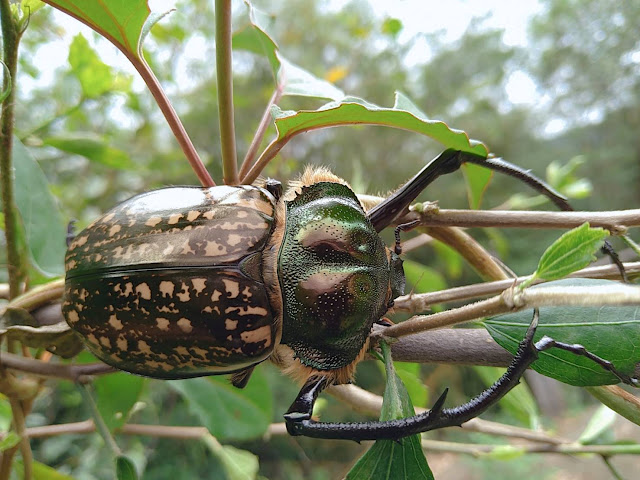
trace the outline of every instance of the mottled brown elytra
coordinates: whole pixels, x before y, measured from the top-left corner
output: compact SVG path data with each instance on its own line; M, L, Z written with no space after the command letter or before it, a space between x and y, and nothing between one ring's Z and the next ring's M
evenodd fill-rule
M124 371L155 378L174 379L231 373L234 386L245 386L255 366L268 358L304 385L285 417L290 434L330 438L366 439L399 438L418 432L461 423L481 413L513 387L540 350L567 345L533 342L534 323L507 373L495 385L463 406L443 410L444 394L429 413L397 421L350 424L319 423L310 419L316 396L328 385L350 382L356 366L369 348L369 332L405 290L399 239L394 250L387 248L378 234L397 219L424 188L440 175L456 171L463 162L473 162L518 178L544 194L562 209L571 209L564 198L524 170L495 158L491 159L448 149L382 203L366 211L346 182L324 169L309 169L283 193L279 182L269 181L260 186L170 187L135 196L106 213L73 238L66 254L66 277L63 313L70 326L81 335L87 347L102 361Z

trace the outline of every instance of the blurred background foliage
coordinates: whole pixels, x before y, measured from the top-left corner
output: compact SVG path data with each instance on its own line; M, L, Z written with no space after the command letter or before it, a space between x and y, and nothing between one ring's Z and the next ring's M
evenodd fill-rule
M444 42L444 35L416 33L399 42L404 26L399 19L378 14L368 1L310 2L304 0L256 1L252 2L270 15L270 31L286 58L351 94L382 106L392 106L394 90L402 91L431 118L438 118L486 143L493 152L572 192L576 209L625 209L638 205L640 161L640 43L636 31L640 16L640 3L591 0L543 0L541 10L530 22L527 46L505 45L501 28L487 27L487 18L474 18L460 39ZM197 182L155 104L132 69L114 61L116 50L86 28L79 33L48 6L35 13L21 44L16 133L39 161L67 219L76 218L80 228L113 205L137 193L170 184L193 184ZM154 27L145 45L146 57L166 90L213 178L221 180L214 63L213 15L209 0L177 1L177 10ZM264 174L285 181L302 171L305 164L326 165L351 183L358 192L376 194L393 190L439 152L439 146L427 138L392 129L357 127L324 130L295 138L268 167ZM251 435L239 438L221 433L220 440L259 455L261 476L274 479L300 478L325 479L339 477L363 449L356 444L275 437L266 441ZM216 424L218 411L208 389L227 388L216 379L187 387L140 380L136 385L103 387L137 402L131 418L134 422L173 425ZM216 460L200 442L140 437L118 437L123 449L135 460L147 479L217 478ZM239 156L243 157L275 84L267 59L245 52L235 53L235 118ZM102 455L102 442L97 435L76 435L33 441L36 458L78 479L112 478L111 460ZM538 257L558 232L488 231L473 232L519 274L532 272ZM51 382L49 395L40 396L28 423L33 426L77 421L89 415L73 384ZM423 248L412 258L429 269L429 280L422 290L478 281L476 275L439 246ZM269 421L279 422L297 388L269 366L261 366L257 381L265 390L247 394L259 408L271 394L274 402L263 409ZM482 382L470 369L421 367L426 384L437 393L443 384L450 387L450 401L462 401L482 388ZM456 459L458 471L467 471L465 478L511 478L543 463L540 456L503 464L500 476L489 466L494 460ZM513 180L495 178L481 207L535 205L537 200ZM424 200L437 200L442 208L466 208L465 184L458 175L439 181L420 197ZM507 92L507 83L523 76L536 92L537 103L513 103ZM383 382L377 365L362 365L357 383L380 394ZM580 415L583 394L568 387L562 391L563 416ZM359 418L329 397L322 414L336 421ZM287 96L278 104L284 109L318 108L323 101ZM41 59L69 48L68 60L52 72ZM428 457L437 476L453 462L445 455L435 461ZM410 61L413 48L428 48L428 61ZM247 24L244 4L237 2L236 28ZM491 413L504 421L519 425L520 419L504 410ZM554 466L537 474L537 478L559 478ZM462 432L436 432L432 438L459 438ZM227 412L229 422L242 412ZM187 390L200 399L187 401Z

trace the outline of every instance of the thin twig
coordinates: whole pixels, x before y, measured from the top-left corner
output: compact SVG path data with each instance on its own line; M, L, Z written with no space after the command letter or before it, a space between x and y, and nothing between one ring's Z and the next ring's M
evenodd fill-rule
M426 310L432 305L442 303L464 301L499 293L512 286L517 285L530 277L523 276L518 278L457 287L431 293L405 295L397 298L394 303L394 309L398 311L417 312ZM577 278L620 279L620 274L616 265L604 265L606 266L589 267L572 273L568 277ZM628 275L640 273L640 262L628 262L623 264ZM536 284L541 282L537 280Z
M423 226L438 226L442 225L464 227L491 227L565 229L575 228L587 222L593 227L603 227L615 235L624 233L626 227L640 227L640 209L603 212L561 211L563 212L539 211L524 211L490 210L492 211L443 209L437 210L429 209L423 213L412 212L406 216L407 221L418 218Z
M77 383L87 383L91 381L93 376L107 374L117 372L114 368L102 363L98 363L74 365L59 364L27 358L20 355L3 352L0 355L0 362L4 368L15 370L41 377L50 377L74 381Z
M615 283L611 285L600 285L596 287L584 286L543 286L533 289L526 289L520 292L513 289L506 290L500 295L454 309L425 316L416 316L402 323L384 329L384 335L390 337L398 337L432 329L446 327L480 318L537 307L565 305L584 306L619 305L633 305L640 304L640 287Z

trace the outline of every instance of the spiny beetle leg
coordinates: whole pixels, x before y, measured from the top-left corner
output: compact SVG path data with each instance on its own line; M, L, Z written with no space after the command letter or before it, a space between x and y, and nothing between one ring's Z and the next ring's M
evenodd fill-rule
M551 348L556 348L570 352L578 356L583 356L593 361L599 365L605 370L610 372L622 382L626 384L638 387L639 386L639 380L635 378L618 371L613 364L613 363L590 352L583 346L579 344L569 344L556 341L548 336L544 336L536 343L536 347L539 352L547 350Z

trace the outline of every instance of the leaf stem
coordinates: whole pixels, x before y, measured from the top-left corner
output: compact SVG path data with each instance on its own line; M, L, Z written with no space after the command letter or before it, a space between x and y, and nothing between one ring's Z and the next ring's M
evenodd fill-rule
M94 423L98 432L99 432L108 447L111 451L114 457L118 457L122 455L122 452L115 441L101 415L91 393L87 384L78 384L78 387L82 395L84 402L89 405L92 413Z
M218 101L219 122L223 167L224 184L235 185L239 183L237 167L233 99L232 52L231 0L215 0L215 15L216 29L215 33L216 55L216 66Z
M11 10L9 0L0 0L0 14L3 50L3 60L7 68L3 80L3 91L11 90L2 103L0 125L0 178L2 194L2 209L5 219L5 235L7 247L7 267L9 278L9 299L13 298L19 295L25 274L25 256L18 244L18 222L14 198L13 181L14 177L12 164L15 96L19 41L22 33Z
M262 118L247 152L240 169L239 176L242 183L245 183L245 178L251 167L261 143L266 133L271 121L271 107L277 103L282 96L283 90L283 84L278 84L266 107Z

